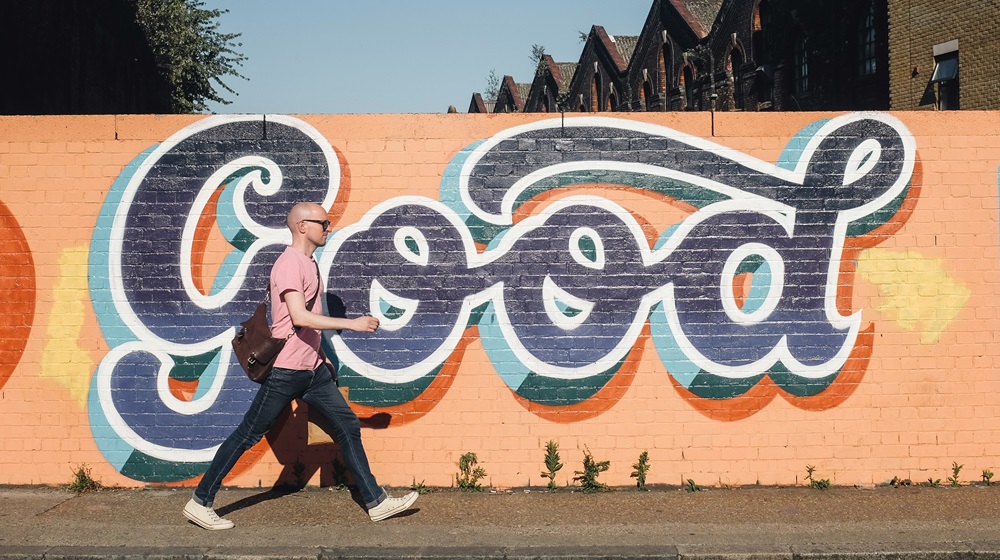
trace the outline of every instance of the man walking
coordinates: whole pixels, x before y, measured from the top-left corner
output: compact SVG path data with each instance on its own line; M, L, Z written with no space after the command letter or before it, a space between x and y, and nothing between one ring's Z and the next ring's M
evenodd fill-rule
M257 443L272 426L283 409L295 398L300 398L321 412L331 426L347 467L350 471L372 520L379 521L405 511L419 497L415 491L401 497L390 497L377 483L371 471L361 439L360 422L340 392L332 376L333 367L320 346L321 330L349 330L372 333L378 329L379 321L370 315L350 319L334 318L323 314L319 295L322 288L317 265L313 257L315 249L326 244L330 223L323 208L314 203L299 203L292 208L287 217L287 225L292 235L292 242L275 262L270 275L271 326L272 336L283 338L293 333L276 359L274 368L259 389L254 400L241 423L220 447L184 510L184 516L205 529L217 530L233 528L233 522L219 517L212 508L214 498L224 479L245 451ZM307 299L313 302L311 309L306 309Z

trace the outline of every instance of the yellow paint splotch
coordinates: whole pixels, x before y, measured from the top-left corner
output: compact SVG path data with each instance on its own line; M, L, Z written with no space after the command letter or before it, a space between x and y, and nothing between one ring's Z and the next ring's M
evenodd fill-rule
M40 375L53 380L64 386L76 402L85 408L91 376L95 365L88 351L79 346L85 320L85 302L88 297L88 272L87 268L88 246L66 248L59 257L59 276L52 293L53 308L48 315L49 321L45 332L46 342L41 361Z
M865 281L877 287L881 300L877 306L879 310L905 330L920 333L921 342L927 344L936 342L952 321L964 308L971 294L969 286L955 280L946 270L941 259L925 257L915 250L897 251L873 247L863 252L857 261L857 271Z

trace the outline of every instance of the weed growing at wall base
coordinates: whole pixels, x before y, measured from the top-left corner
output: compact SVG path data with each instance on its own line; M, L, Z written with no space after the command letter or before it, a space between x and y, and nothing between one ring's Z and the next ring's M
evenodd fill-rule
M597 478L601 472L607 471L610 467L610 461L595 461L589 449L585 445L584 452L583 471L574 471L577 476L573 479L580 482L583 492L590 493L604 491L608 489L607 485L598 481Z
M637 489L640 491L646 491L646 476L650 467L648 459L648 451L643 451L640 455L637 463L633 464L633 469L635 469L630 475L632 478L636 478Z
M477 455L473 452L467 452L460 457L459 464L460 473L456 474L456 481L460 489L464 491L482 491L479 481L488 475L482 467L477 467Z
M84 465L80 465L74 472L74 480L66 486L66 490L79 494L86 492L100 489L103 486L93 478L91 473L91 469Z
M555 477L557 473L564 466L561 460L558 450L558 444L553 440L549 440L546 445L545 463L546 471L541 473L539 476L550 479L547 486L550 490L554 490L558 487L555 482Z
M952 476L947 478L951 486L960 486L959 474L964 465L960 465L956 462L953 462L952 467Z
M982 473L982 479L983 483L987 486L991 486L992 484L991 480L995 474L993 472L985 468Z
M690 493L702 491L702 487L695 483L694 479L687 479L686 483L684 487L685 491Z
M821 490L829 488L831 484L829 479L814 479L814 474L816 467L811 465L806 467L807 471L807 479L811 488L821 489Z

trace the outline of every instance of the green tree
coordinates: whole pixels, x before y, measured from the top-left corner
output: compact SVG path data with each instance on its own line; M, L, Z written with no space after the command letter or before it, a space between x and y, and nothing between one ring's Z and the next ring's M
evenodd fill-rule
M487 84L484 93L487 100L494 101L497 99L500 87L500 78L497 74L495 69L491 69L486 79Z
M544 46L539 44L533 44L530 59L535 70L535 75L537 76L541 73L543 60L546 54Z
M208 102L230 104L216 89L216 85L231 94L238 95L223 79L228 76L245 79L238 71L246 57L237 51L242 44L235 41L240 37L240 33L220 33L218 18L229 10L205 9L203 0L130 0L135 4L137 21L144 31L152 50L158 69L170 86L172 109L175 113L205 112Z

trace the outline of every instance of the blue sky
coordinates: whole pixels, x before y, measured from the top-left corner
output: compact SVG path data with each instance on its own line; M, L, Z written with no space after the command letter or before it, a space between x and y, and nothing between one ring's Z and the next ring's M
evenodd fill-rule
M466 113L473 93L485 91L490 70L513 76L516 82L530 82L534 72L530 59L532 44L541 44L557 62L578 62L583 46L578 33L589 32L592 25L602 25L610 35L639 35L653 0L506 0L500 3L464 0L205 0L205 7L230 10L220 18L222 32L242 32L240 51L248 57L240 72L250 80L227 78L226 82L240 95L224 94L233 104L210 104L210 110L217 113L444 113L450 104Z

